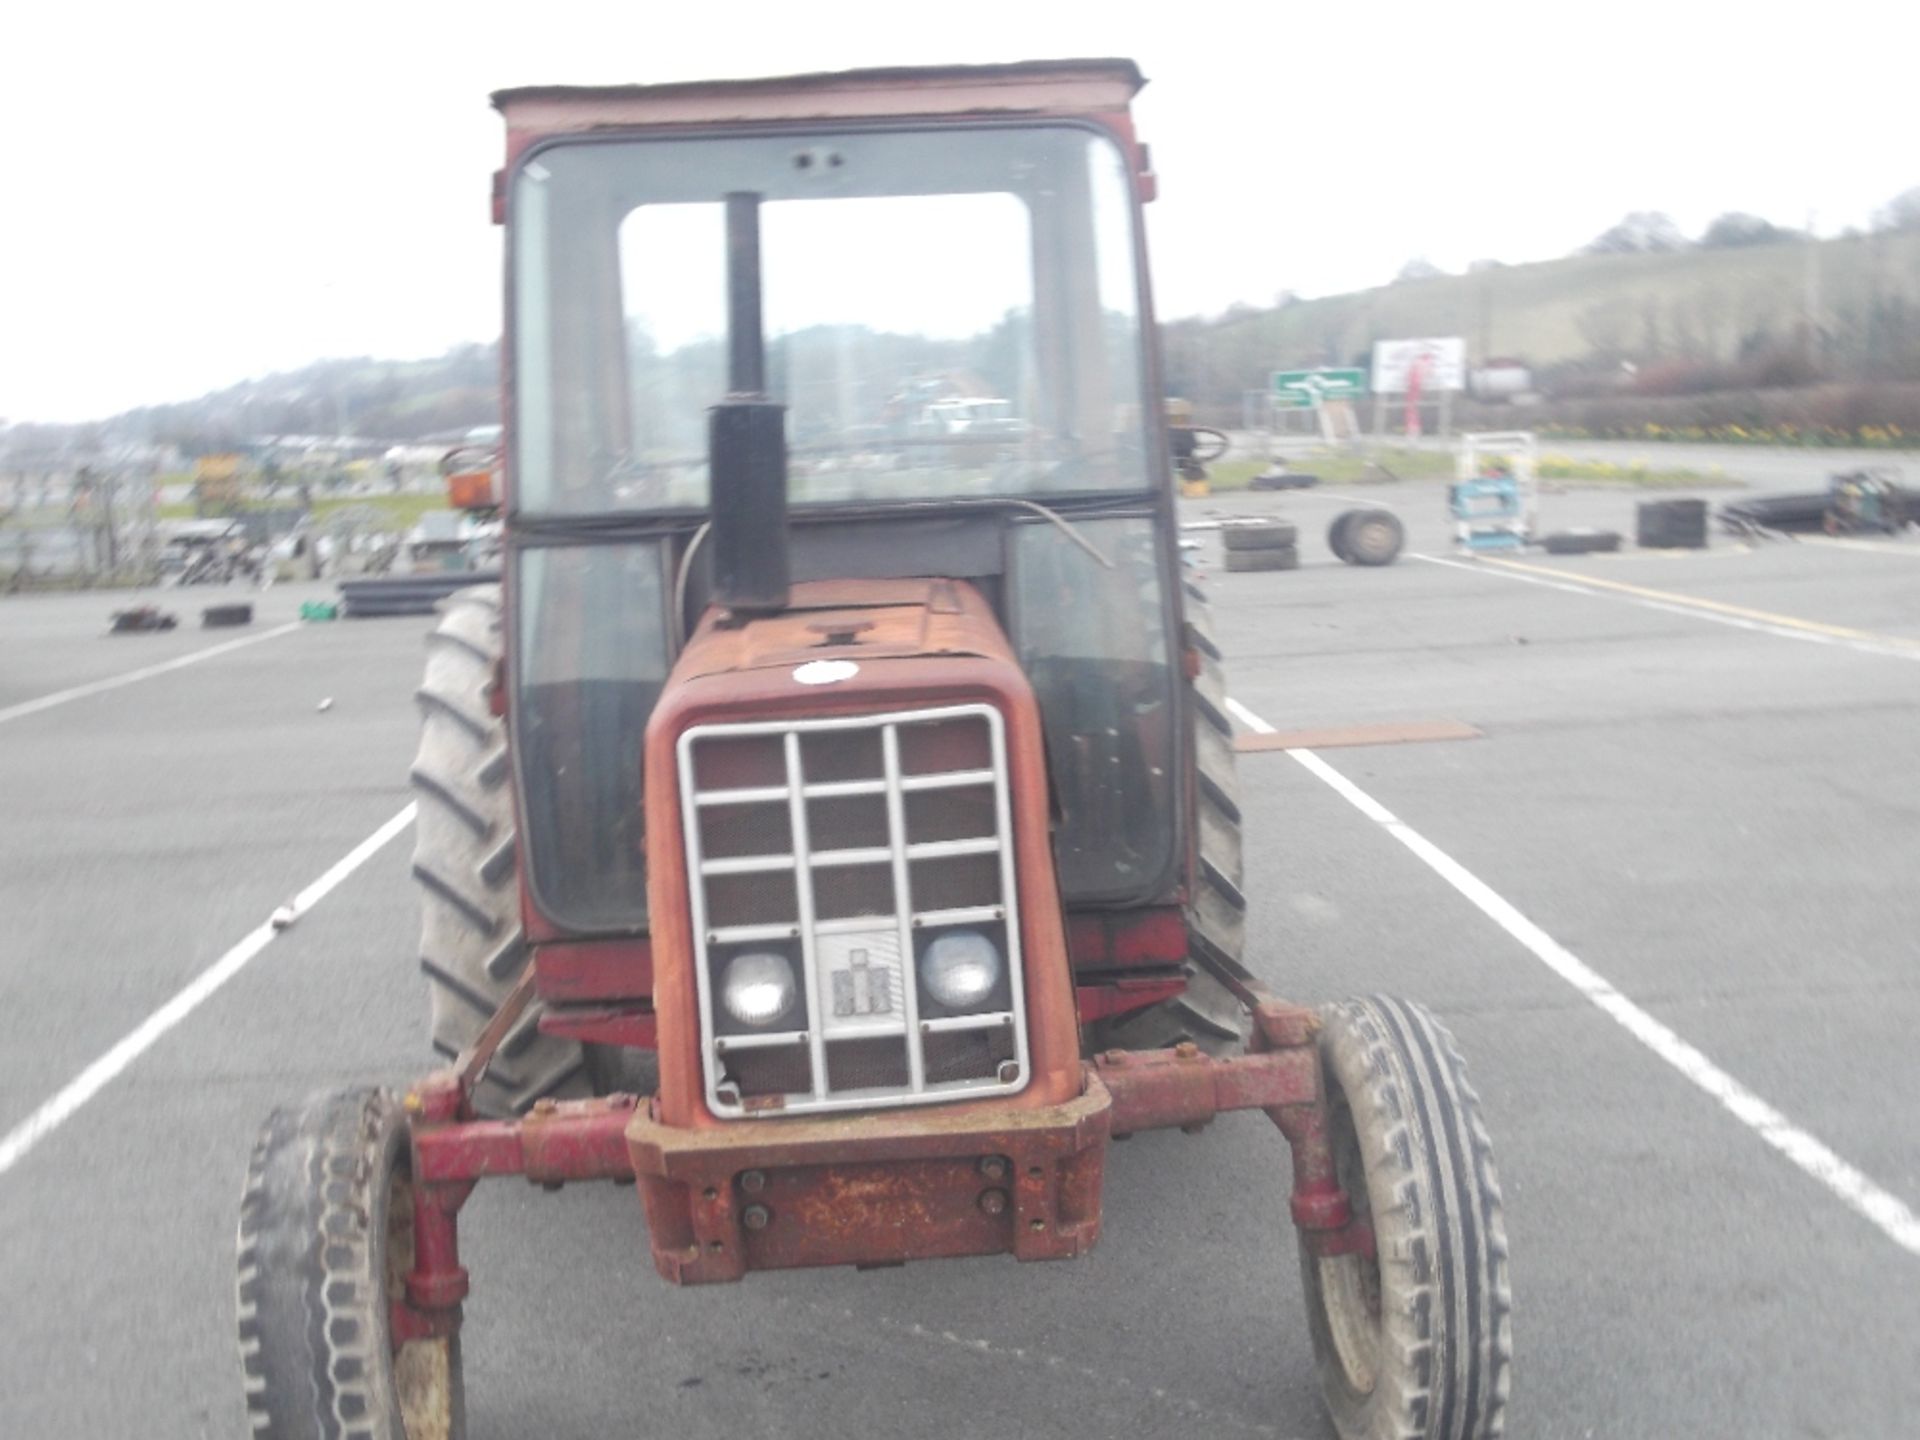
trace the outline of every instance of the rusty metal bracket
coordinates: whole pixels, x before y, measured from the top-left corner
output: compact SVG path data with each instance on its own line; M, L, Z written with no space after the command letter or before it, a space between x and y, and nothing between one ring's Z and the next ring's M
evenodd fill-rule
M1090 1073L1083 1094L1059 1105L1016 1111L794 1117L699 1128L666 1126L645 1108L633 1111L625 1135L645 1207L656 1269L678 1285L736 1281L750 1270L835 1264L888 1265L911 1259L1009 1252L1022 1261L1069 1258L1089 1251L1098 1238L1111 1097L1097 1075Z
M498 1048L526 1010L536 994L536 977L534 967L529 963L474 1041L455 1061L453 1069L459 1080L463 1105L485 1074Z
M1212 975L1250 1011L1256 1011L1264 1003L1277 1002L1277 998L1258 977L1223 952L1203 935L1189 928L1189 955Z
M1342 1188L1332 1154L1317 1012L1273 997L1251 976L1238 987L1252 1003L1249 1052L1219 1059L1188 1043L1162 1051L1108 1052L1087 1064L1084 1094L1061 1107L1007 1114L865 1115L707 1127L669 1127L631 1094L576 1101L540 1100L522 1120L475 1120L470 1109L471 1087L533 996L529 971L455 1065L423 1079L405 1098L413 1131L416 1259L396 1328L453 1324L467 1285L457 1252L456 1216L477 1179L513 1174L550 1187L584 1179L638 1179L658 1269L679 1284L738 1279L749 1269L840 1263L891 1264L911 1258L1010 1251L1020 1259L1062 1258L1091 1248L1099 1232L1102 1161L1108 1138L1154 1128L1197 1129L1227 1110L1262 1110L1290 1142L1292 1158L1291 1216L1313 1254L1367 1253L1375 1240Z
M1311 1064L1312 1092L1294 1101L1269 1108L1266 1112L1288 1141L1291 1149L1293 1176L1290 1209L1292 1219L1318 1253L1333 1254L1371 1246L1371 1230L1362 1238L1351 1234L1355 1224L1351 1203L1339 1181L1328 1134L1328 1113L1317 1039L1321 1026L1319 1015L1311 1009L1271 999L1255 1007L1254 1049L1301 1056Z
M1270 997L1253 1006L1254 1032L1249 1047L1256 1052L1302 1048L1316 1048L1321 1022L1317 1011Z
M519 1120L474 1120L451 1124L416 1123L414 1133L416 1180L427 1185L469 1184L483 1177L519 1175L546 1186L587 1179L630 1179L634 1174L625 1129L640 1100L631 1094L615 1094L600 1098L568 1101L537 1100L530 1114Z
M1116 1136L1161 1128L1197 1129L1225 1111L1249 1109L1268 1111L1318 1104L1320 1089L1317 1055L1305 1048L1278 1049L1223 1059L1206 1055L1189 1042L1167 1051L1106 1051L1092 1065L1113 1099L1111 1129Z

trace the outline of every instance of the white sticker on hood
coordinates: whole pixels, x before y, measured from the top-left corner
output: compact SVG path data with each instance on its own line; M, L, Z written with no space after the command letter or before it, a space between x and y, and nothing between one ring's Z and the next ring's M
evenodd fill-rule
M858 674L859 666L852 661L840 660L816 660L798 666L793 672L793 680L804 685L821 685L842 682Z

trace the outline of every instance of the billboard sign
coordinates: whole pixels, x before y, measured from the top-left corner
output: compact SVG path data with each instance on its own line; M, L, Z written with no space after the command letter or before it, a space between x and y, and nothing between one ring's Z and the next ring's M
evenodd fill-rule
M1377 341L1374 345L1370 383L1375 394L1406 394L1412 387L1410 380L1417 366L1421 372L1419 388L1426 393L1454 392L1466 389L1465 340L1459 337Z

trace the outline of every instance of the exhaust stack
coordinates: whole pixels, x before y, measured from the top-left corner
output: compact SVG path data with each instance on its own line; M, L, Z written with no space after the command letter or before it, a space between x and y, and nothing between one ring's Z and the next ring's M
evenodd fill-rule
M729 375L727 399L709 411L709 446L712 561L715 601L732 612L748 614L778 611L788 604L790 586L787 541L787 459L784 434L784 409L765 394L765 351L761 303L759 195L751 192L726 196Z

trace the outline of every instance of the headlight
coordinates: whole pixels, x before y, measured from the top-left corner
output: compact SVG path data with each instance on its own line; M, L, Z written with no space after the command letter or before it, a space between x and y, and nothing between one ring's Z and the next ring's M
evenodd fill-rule
M989 940L975 931L957 930L941 934L928 945L919 960L920 977L928 992L943 1005L953 1010L965 1010L976 1006L990 994L999 981L1002 965L1000 954Z
M786 957L772 952L748 952L734 957L725 967L720 988L722 1004L729 1015L743 1025L764 1027L778 1020L792 1008L796 994L794 969Z

